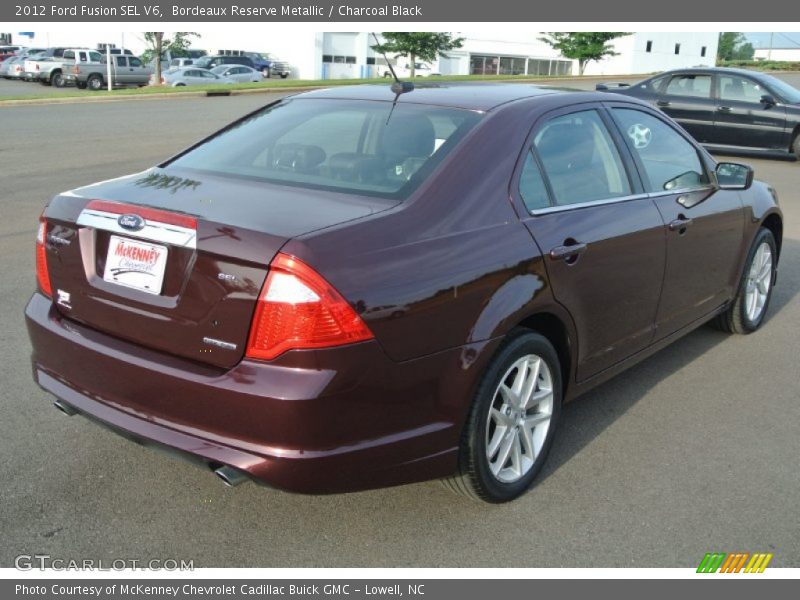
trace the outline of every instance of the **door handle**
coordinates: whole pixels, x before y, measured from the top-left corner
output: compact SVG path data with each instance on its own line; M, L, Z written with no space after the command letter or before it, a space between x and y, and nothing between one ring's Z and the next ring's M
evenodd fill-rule
M670 106L670 102L668 101L661 100L656 102L657 106L662 107L666 107Z
M576 243L569 245L563 245L552 248L549 253L551 260L566 260L567 262L577 259L578 256L587 250L587 244L583 243Z
M728 113L732 111L731 107L725 106L721 106L717 108L718 112Z
M684 217L684 216L680 214L678 218L670 222L668 226L670 231L677 231L684 230L693 224L693 219Z

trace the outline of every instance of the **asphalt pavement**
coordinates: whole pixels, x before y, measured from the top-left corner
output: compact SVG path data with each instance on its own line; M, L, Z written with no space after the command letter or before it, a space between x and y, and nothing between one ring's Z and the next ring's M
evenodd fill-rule
M456 496L434 482L346 495L296 496L248 484L228 489L209 472L122 439L80 417L68 418L52 407L52 399L32 383L23 309L34 287L34 238L38 215L49 198L59 191L143 169L272 98L266 94L236 97L0 107L0 371L3 385L0 389L0 567L13 566L15 555L39 553L65 559L193 559L195 566L340 567L366 566L541 567L695 567L707 551L773 552L771 567L800 565L800 388L797 363L800 307L800 163L748 158L759 178L770 181L778 191L787 220L777 288L763 329L749 336L731 336L704 327L566 407L553 451L534 490L511 504L491 507Z

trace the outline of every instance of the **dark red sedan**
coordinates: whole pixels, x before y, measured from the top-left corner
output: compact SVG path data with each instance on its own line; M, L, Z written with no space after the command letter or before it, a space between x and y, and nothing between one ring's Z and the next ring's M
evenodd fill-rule
M456 490L491 502L510 501L530 487L552 444L563 404L710 320L729 332L749 333L764 321L781 248L782 217L772 188L754 180L749 166L716 162L671 119L635 99L600 93L570 93L521 85L427 86L396 95L387 85L338 88L286 98L255 111L151 170L58 194L42 213L36 247L38 287L26 310L35 379L67 414L80 413L141 442L164 446L205 464L230 485L249 479L295 492L327 494L443 477Z

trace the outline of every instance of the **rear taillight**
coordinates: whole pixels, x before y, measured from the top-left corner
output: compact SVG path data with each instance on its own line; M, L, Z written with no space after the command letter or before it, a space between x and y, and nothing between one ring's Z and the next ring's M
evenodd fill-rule
M267 278L260 295L251 327L246 354L250 358L270 360L291 349L327 348L369 340L374 336L360 317L338 292L313 269L295 257L280 253L272 261Z
M164 76L163 75L160 79L162 85L164 85L166 84L166 80Z
M36 240L36 270L37 280L41 291L49 297L52 297L52 291L47 264L46 251L46 220L42 217L40 220Z

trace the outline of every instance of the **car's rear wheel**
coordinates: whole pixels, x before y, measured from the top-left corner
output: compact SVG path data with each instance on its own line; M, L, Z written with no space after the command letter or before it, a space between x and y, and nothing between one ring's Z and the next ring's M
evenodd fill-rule
M764 320L772 293L777 261L777 249L775 239L771 231L765 228L761 228L752 244L741 281L736 296L726 311L717 316L713 322L717 328L730 333L745 334L753 332L760 327Z
M88 88L93 91L98 91L102 89L103 85L103 79L100 75L94 74L88 77L87 84Z
M561 372L557 354L548 340L539 334L526 330L516 330L498 353L488 368L477 391L461 441L458 473L443 481L447 487L472 498L494 503L507 502L521 495L530 487L545 461L550 448L560 412L562 396Z
M59 88L64 87L65 81L62 72L57 72L52 74L50 81L51 81L52 86Z

